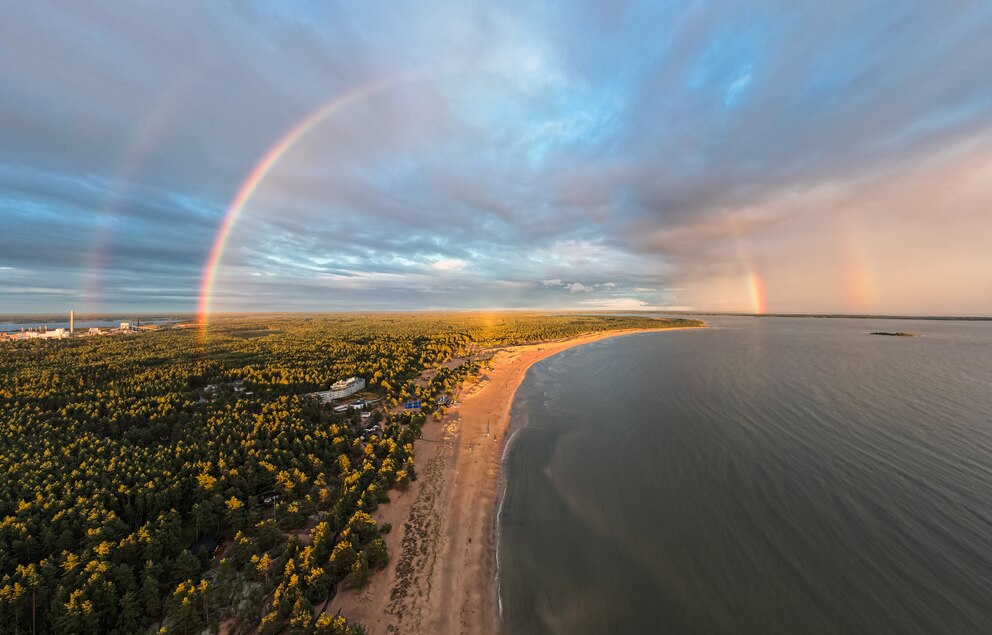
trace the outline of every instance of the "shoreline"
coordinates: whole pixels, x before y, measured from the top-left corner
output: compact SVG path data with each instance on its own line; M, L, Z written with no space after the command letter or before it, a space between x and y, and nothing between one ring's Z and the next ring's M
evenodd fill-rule
M605 339L634 334L705 328L706 326L603 331L569 339L500 348L491 357L491 368L459 394L460 406L452 409L436 426L432 421L425 425L423 437L416 441L414 456L418 478L405 492L390 490L391 502L380 506L374 514L379 522L390 522L394 530L385 536L390 556L386 569L375 574L364 589L341 589L328 609L366 626L370 635L429 632L440 634L499 632L499 603L497 579L498 508L503 496L502 460L509 440L508 431L515 395L531 365L567 349Z

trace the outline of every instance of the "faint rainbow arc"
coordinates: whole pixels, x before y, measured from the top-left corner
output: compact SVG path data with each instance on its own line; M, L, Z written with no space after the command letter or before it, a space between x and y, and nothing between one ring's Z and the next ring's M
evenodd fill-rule
M767 313L767 304L765 292L764 283L759 274L752 268L749 273L749 287L753 312L758 315Z
M847 209L841 209L837 216L841 234L841 248L843 252L842 260L845 264L846 274L846 289L849 305L848 310L861 313L870 312L873 305L875 287L871 253L865 244L863 232L859 223L851 210Z
M747 290L751 304L752 313L758 315L767 313L767 297L764 282L754 263L752 255L745 240L736 218L724 212L724 220L735 243L739 262L746 275Z
M145 112L130 137L119 162L110 190L104 198L100 223L97 227L83 268L84 274L83 312L98 312L103 288L103 279L111 246L114 222L121 212L121 208L141 169L156 147L156 143L162 138L170 125L174 122L183 100L195 89L204 74L196 68L186 70L160 91L164 97L156 101L153 107Z
M239 188L220 225L205 264L199 292L197 315L201 329L204 335L207 327L211 298L217 270L233 228L248 202L266 176L280 159L302 138L321 122L348 106L373 95L395 84L406 77L391 76L357 86L325 103L295 124L272 145L255 165Z

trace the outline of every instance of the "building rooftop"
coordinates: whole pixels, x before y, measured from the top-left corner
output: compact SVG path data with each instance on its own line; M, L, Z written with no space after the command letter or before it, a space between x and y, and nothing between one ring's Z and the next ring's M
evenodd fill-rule
M338 390L345 389L356 383L361 382L361 378L355 377L350 377L350 378L334 382L331 386L332 390Z

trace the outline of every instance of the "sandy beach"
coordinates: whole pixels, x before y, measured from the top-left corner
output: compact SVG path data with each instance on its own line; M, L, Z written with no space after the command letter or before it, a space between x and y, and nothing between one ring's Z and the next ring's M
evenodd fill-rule
M391 491L391 502L380 507L375 514L380 523L391 522L393 530L385 537L391 558L385 570L376 574L365 588L341 590L330 605L329 612L340 612L351 620L365 624L370 635L432 633L440 635L497 633L498 625L495 591L495 506L500 466L514 395L532 364L571 347L621 335L678 329L606 331L566 340L498 349L493 356L491 366L474 385L465 386L458 398L461 403L440 422L429 421L415 447L415 465L419 478L405 492Z

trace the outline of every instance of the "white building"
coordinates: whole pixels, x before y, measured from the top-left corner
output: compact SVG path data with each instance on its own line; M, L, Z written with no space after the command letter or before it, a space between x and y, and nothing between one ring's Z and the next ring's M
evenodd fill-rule
M131 326L130 322L121 322L120 325L120 330L125 331L131 330Z
M356 377L352 377L347 379L338 381L332 384L330 392L331 394L331 399L337 399L348 396L365 388L366 383L363 378Z
M16 340L35 339L60 339L67 338L71 335L63 328L48 330L29 330L16 333L8 334L8 338Z
M331 385L331 390L312 393L315 396L325 403L351 395L365 388L366 384L365 379L358 377L352 377L347 379L338 381Z

